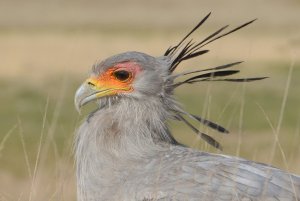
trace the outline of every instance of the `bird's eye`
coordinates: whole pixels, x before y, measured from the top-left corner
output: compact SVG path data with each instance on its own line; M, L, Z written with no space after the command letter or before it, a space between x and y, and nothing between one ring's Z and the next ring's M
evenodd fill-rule
M122 82L126 81L131 78L131 72L129 72L125 70L119 70L114 72L113 71L113 76L120 81L124 81Z

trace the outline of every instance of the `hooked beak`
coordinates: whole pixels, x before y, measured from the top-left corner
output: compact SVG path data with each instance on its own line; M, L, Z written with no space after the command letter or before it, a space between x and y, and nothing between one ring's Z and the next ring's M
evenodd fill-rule
M110 95L114 95L116 93L114 88L106 87L100 83L96 80L92 78L89 78L77 89L74 100L76 109L80 114L80 108L84 105L92 101L102 97Z

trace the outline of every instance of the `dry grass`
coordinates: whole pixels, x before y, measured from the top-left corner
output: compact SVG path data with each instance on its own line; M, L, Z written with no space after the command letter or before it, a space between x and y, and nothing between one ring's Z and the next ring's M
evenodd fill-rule
M213 51L208 56L183 64L182 68L209 66L240 60L248 61L240 67L246 75L266 75L272 78L262 82L250 84L246 86L230 84L199 85L194 87L192 91L198 91L197 95L186 88L180 89L177 95L190 111L200 114L207 114L208 118L216 121L230 129L231 135L222 136L207 130L222 142L225 154L238 155L253 160L272 164L292 172L300 174L300 127L298 79L300 75L299 64L300 47L299 2L290 0L284 2L276 0L262 2L258 0L246 2L231 0L224 3L217 1L131 1L121 6L115 1L90 1L89 4L82 1L26 1L26 2L12 1L0 1L0 85L1 89L0 100L1 119L0 126L0 200L75 200L75 184L72 154L72 142L74 131L81 119L73 108L73 100L74 90L87 75L90 67L97 59L102 59L114 54L130 50L136 50L159 56L168 47L175 42L206 13L213 11L214 13L208 24L195 38L204 36L217 27L229 23L236 25L253 18L260 18L254 25L210 46ZM187 144L193 143L196 137L189 131L175 123L172 127L176 137ZM199 141L194 147L214 151ZM289 70L293 63L293 71L289 74Z

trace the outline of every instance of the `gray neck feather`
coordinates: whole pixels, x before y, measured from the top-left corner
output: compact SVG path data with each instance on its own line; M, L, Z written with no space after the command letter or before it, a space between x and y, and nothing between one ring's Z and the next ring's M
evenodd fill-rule
M103 195L94 195L106 190L99 191L99 188L104 189L119 183L118 178L114 178L114 174L125 167L130 167L130 163L133 164L144 157L149 157L154 156L158 152L167 149L172 143L172 139L166 126L166 120L171 117L163 103L156 96L143 101L134 99L124 98L119 99L113 106L107 106L100 109L86 121L81 126L78 131L75 143L75 152L77 163L78 193L79 197L91 200ZM86 196L92 196L90 199Z

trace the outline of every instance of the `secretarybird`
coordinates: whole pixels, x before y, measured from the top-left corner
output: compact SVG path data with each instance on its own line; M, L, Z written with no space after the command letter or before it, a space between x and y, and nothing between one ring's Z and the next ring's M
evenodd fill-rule
M264 200L277 200L283 201L300 200L300 177L267 165L246 160L237 157L208 153L189 148L176 141L169 130L167 123L169 119L173 119L184 122L204 140L217 148L221 148L219 143L209 136L201 132L186 119L190 118L202 123L211 128L224 133L228 132L226 129L208 120L184 111L175 100L173 93L176 88L185 84L191 84L204 81L223 81L242 82L259 80L264 78L225 78L240 71L227 69L241 62L237 62L210 68L174 74L174 71L182 61L197 57L208 52L204 47L211 43L248 25L251 21L226 32L227 26L223 27L197 43L190 39L192 33L200 27L208 18L209 14L176 45L170 47L161 57L155 57L139 52L127 52L112 56L94 65L90 77L78 89L75 96L75 103L78 110L84 105L92 101L96 101L98 105L97 110L91 113L83 123L78 130L75 145L75 155L77 166L78 201L131 201L178 200L224 201L241 200L245 201ZM179 77L185 78L181 81L177 81Z

